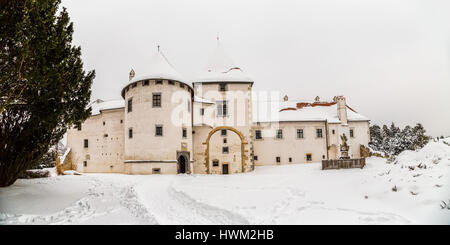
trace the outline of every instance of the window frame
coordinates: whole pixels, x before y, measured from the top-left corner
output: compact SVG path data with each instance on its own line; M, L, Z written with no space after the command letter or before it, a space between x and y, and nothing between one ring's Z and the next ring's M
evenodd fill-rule
M256 130L255 131L255 140L262 140L263 139L262 134L262 130L258 129Z
M158 124L156 125L155 126L155 136L158 137L162 137L163 135L163 125ZM161 128L161 134L158 134L158 128Z
M316 138L323 138L323 129L321 128L316 128ZM320 135L319 133L320 131Z
M152 108L161 108L162 106L162 93L160 92L155 92L153 93L152 94Z
M283 130L282 128L278 128L276 131L275 138L279 140L283 139Z
M127 113L128 113L132 112L133 108L133 98L129 98L127 104Z
M306 138L303 136L305 136L304 133L304 129L302 128L297 128L296 131L296 139L302 139ZM301 136L302 137L299 137L299 133Z
M133 138L133 128L129 128L128 131L128 138L131 139Z
M83 142L83 148L89 148L89 143L88 139L84 139Z
M218 100L217 102L216 100L217 117L228 117L228 101L226 100Z
M229 154L229 147L227 146L223 146L222 149L222 154Z

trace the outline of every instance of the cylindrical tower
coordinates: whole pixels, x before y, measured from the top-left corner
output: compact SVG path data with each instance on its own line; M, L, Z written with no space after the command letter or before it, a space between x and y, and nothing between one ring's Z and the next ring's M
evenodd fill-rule
M192 107L193 89L185 83L182 77L170 64L162 52L158 51L151 61L148 71L144 75L138 76L130 75L130 79L123 88L121 93L125 101L125 114L124 119L125 141L124 160L126 173L133 174L164 174L191 173L193 168L191 164L193 156L192 151Z

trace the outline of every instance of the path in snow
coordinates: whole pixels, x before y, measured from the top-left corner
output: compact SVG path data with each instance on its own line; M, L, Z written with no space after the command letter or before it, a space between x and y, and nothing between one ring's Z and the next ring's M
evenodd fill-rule
M119 186L108 181L100 180L95 176L84 175L82 176L65 176L55 177L59 180L51 184L41 181L31 183L27 180L20 180L17 182L29 182L22 187L27 190L32 189L31 194L28 190L22 193L16 189L14 194L14 189L1 189L0 194L3 200L0 206L0 224L156 224L155 220L137 200L136 194L132 186L123 185ZM27 203L12 203L7 201L8 196L16 196L16 200L29 200L38 199L40 203L35 203L33 209L29 209L24 213L19 213L14 209L10 207L14 205L23 206ZM42 206L47 205L54 206L49 211ZM17 195L23 195L23 198L17 198ZM64 193L59 191L54 190L64 189ZM77 199L81 192L83 197ZM47 201L43 200L48 197Z
M177 176L158 176L158 179L150 182L144 182L143 184L139 184L136 188L139 194L140 199L145 205L148 211L153 214L158 223L163 224L232 224L239 225L248 224L248 221L238 214L213 206L205 204L194 199L185 193L173 188L173 184L176 180ZM178 178L182 178L185 176L178 176Z

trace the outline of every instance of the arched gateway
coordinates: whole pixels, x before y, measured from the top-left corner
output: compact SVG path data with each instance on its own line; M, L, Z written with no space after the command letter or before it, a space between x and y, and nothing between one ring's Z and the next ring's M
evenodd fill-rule
M232 131L238 135L241 141L241 172L245 172L245 144L248 144L247 143L244 136L241 132L234 128L229 126L219 126L210 131L207 137L205 142L202 144L206 144L205 156L205 163L206 171L209 175L211 173L210 170L210 158L209 154L210 144L210 139L214 133L218 131L223 129Z

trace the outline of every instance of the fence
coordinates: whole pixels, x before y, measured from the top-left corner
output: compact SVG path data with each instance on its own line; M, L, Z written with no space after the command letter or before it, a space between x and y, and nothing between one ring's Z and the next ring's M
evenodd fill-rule
M351 168L363 168L365 165L365 158L361 158L357 159L346 159L326 160L322 160L322 170L329 169Z

